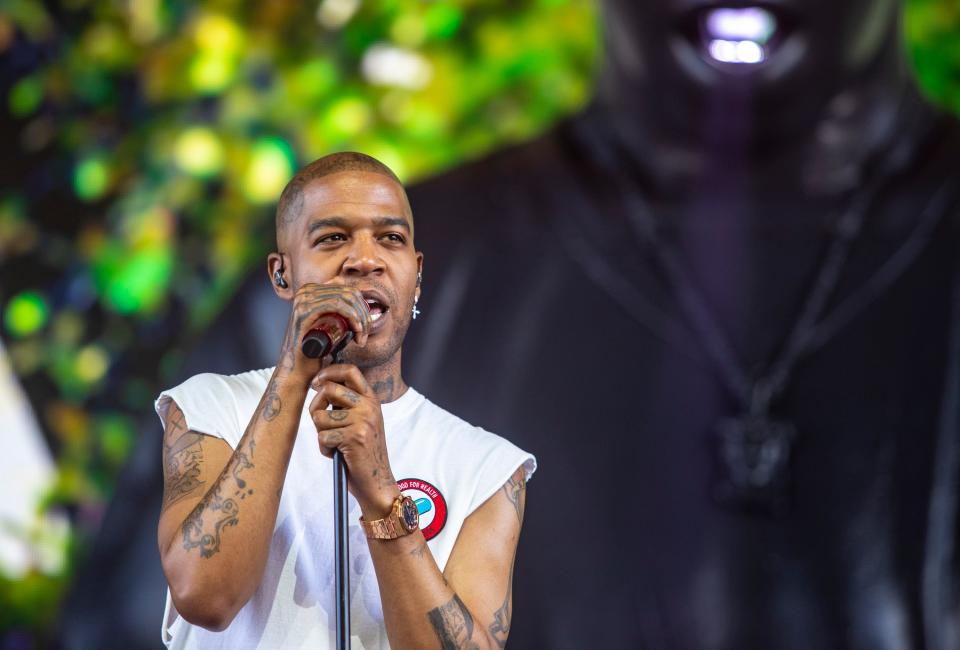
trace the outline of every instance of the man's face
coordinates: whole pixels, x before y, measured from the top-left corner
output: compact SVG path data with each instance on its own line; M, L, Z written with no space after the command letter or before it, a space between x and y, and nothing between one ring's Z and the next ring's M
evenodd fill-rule
M888 38L897 25L900 1L891 0L758 0L754 2L702 0L606 0L604 4L610 47L622 50L621 59L634 61L634 72L664 88L709 90L737 80L746 81L758 95L778 96L788 101L824 90L833 91L861 72L887 48L896 47ZM721 31L734 32L744 27L750 29L750 21L760 12L773 19L776 30L767 44L763 64L724 66L709 54L710 44L716 38L725 38L703 27L708 24L722 26ZM718 8L728 15L719 22L708 20ZM727 36L737 42L738 36Z
M369 338L364 349L350 343L344 353L344 360L363 369L384 364L398 354L411 318L411 310L418 292L417 275L422 259L413 244L413 220L403 188L391 179L378 173L350 171L327 175L311 182L303 189L303 205L299 217L287 226L283 235L284 246L290 258L291 288L294 292L305 283L336 283L356 288L367 298L377 300L371 314L381 313L371 325Z

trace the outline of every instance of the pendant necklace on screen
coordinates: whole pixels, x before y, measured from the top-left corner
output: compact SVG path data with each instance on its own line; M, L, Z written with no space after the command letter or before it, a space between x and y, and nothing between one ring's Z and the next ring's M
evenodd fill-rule
M879 192L891 186L891 182L913 159L912 155L889 156L887 166L874 172L861 190L852 193L826 244L826 251L779 351L759 372L750 373L738 357L729 338L708 305L676 246L662 237L660 225L652 209L635 184L623 179L623 172L613 167L606 169L622 202L622 211L637 242L651 254L686 324L693 329L696 349L736 403L736 411L715 423L712 439L717 471L712 494L720 504L736 511L777 516L789 511L791 503L791 470L796 442L800 433L791 418L775 415L775 404L789 384L799 362L829 340L903 274L930 241L932 233L955 198L956 182L950 177L931 196L906 238L863 285L828 310L851 252ZM684 328L672 317L631 285L630 280L606 261L583 236L570 236L582 231L597 210L586 204L584 186L565 194L559 227L567 249L587 275L636 319L663 340L690 353L690 341L676 334ZM572 176L566 180L570 188L578 185Z

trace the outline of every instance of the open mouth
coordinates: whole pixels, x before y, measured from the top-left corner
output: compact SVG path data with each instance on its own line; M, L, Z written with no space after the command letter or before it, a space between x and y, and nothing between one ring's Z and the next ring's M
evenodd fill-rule
M763 64L770 59L787 39L794 28L795 19L781 7L755 5L751 6L721 6L711 5L698 8L685 16L680 25L680 32L700 54L705 59L712 64L726 67L731 66L749 68Z
M369 309L371 321L375 323L389 310L389 306L378 296L364 292L362 293Z

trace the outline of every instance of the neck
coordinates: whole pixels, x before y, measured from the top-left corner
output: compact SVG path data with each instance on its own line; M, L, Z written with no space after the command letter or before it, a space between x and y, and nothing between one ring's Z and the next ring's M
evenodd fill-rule
M390 360L383 364L366 368L361 368L361 371L368 383L376 394L381 403L391 402L402 396L408 388L401 374L400 351L395 354Z

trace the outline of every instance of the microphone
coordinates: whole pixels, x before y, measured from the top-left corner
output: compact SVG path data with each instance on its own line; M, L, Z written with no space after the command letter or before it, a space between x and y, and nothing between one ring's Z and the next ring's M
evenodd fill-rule
M321 315L313 328L305 334L301 343L301 350L306 357L315 359L324 357L331 353L337 354L352 340L353 334L346 319L338 313L326 313Z

